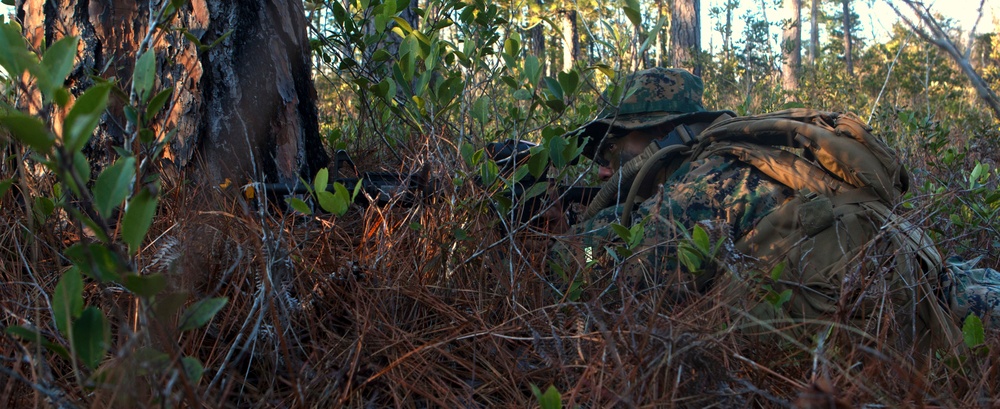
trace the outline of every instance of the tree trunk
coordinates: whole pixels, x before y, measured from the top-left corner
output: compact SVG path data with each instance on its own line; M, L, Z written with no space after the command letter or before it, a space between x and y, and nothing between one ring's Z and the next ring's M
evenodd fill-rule
M163 30L152 35L152 48L157 54L156 90L174 87L174 92L158 122L160 131L176 131L165 156L176 167L189 170L188 177L203 182L219 183L229 177L235 184L249 181L294 182L299 176L308 177L329 161L319 134L309 47L302 1L278 0L261 1L195 0L187 1L170 25L186 30L204 45L220 42L208 51L201 51L178 30ZM26 36L35 48L68 35L81 36L76 65L67 82L76 96L92 84L89 74L115 79L127 90L137 53L148 31L151 11L155 13L161 2L148 0L127 1L93 0L84 3L67 0L22 0L16 5ZM86 151L92 160L106 161L114 156L112 146L122 146L125 135L124 101L112 97L103 120Z
M783 34L782 52L784 57L784 64L782 72L782 81L783 87L787 90L795 90L799 88L798 77L798 72L801 61L801 0L785 0L786 13L790 16L790 20L786 22Z
M544 20L539 19L536 24L529 29L529 40L531 53L538 58L541 65L542 72L546 75L552 75L548 71L549 64L546 54L546 41ZM540 11L543 6L542 0L536 0L535 3Z
M686 68L696 75L701 75L701 68L695 58L701 48L700 37L700 0L675 0L673 3L671 23L671 66L675 67Z
M854 77L853 56L853 44L851 32L852 32L852 28L850 4L850 0L842 0L843 10L843 31L844 55L847 72L850 77Z
M811 0L811 12L810 16L811 22L811 27L809 51L808 62L809 66L814 66L819 48L819 29L820 7L820 0Z
M579 54L579 36L576 23L577 17L577 11L569 9L565 9L561 11L562 19L562 38L564 42L563 53L563 60L562 71L567 72L571 70Z

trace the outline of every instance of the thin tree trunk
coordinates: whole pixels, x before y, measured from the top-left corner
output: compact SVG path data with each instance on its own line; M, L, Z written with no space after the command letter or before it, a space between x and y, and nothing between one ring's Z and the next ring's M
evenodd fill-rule
M685 68L691 71L696 75L701 75L701 68L695 57L701 48L700 35L700 0L675 0L673 4L671 24L671 66Z
M562 20L562 38L564 42L562 71L568 71L572 70L574 64L579 55L579 36L576 24L577 16L576 10L568 9L561 10Z
M809 66L814 66L817 58L817 54L819 50L819 20L821 15L820 12L820 0L812 0L811 3L811 15L810 13L811 25L810 40L808 62Z
M798 77L798 72L801 61L801 0L785 0L786 11L790 18L787 22L783 34L782 50L784 58L784 64L782 72L782 79L783 87L787 90L797 90L799 86Z
M541 65L542 72L546 75L551 75L548 71L549 64L546 55L546 39L544 31L545 28L544 21L540 20L534 26L529 29L529 33L530 45L532 54L538 58ZM542 0L535 0L540 10L543 5Z
M844 55L848 76L854 77L853 56L852 26L850 4L850 0L842 0L843 10L843 31Z
M176 131L165 157L177 167L190 170L186 177L205 182L220 182L228 178L237 183L261 179L272 182L296 181L300 176L309 177L328 161L319 133L309 47L305 31L306 22L302 2L293 0L274 0L258 2L234 2L226 0L191 0L182 8L173 24L183 27L203 44L219 43L209 51L201 51L177 30L164 31L153 37L152 49L157 53L157 89L175 88L164 114L157 119L161 130ZM24 0L18 6L26 37L36 47L68 35L81 36L75 68L68 81L76 95L93 84L89 76L92 72L104 78L116 78L126 86L132 77L136 53L147 32L151 7L150 0L125 1L97 0L78 2L67 0ZM92 160L108 162L114 155L111 146L121 146L125 137L123 102L112 97L107 112L86 151Z

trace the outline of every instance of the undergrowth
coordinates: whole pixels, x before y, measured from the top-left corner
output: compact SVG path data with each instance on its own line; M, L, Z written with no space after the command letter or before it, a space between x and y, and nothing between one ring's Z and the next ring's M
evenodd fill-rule
M792 338L787 323L769 323L764 333L743 332L749 317L717 289L688 300L668 300L661 294L634 295L627 286L606 297L568 297L556 291L566 284L550 272L545 260L552 237L543 228L511 219L501 202L504 180L484 186L483 179L503 179L478 150L483 143L518 135L541 142L555 168L550 175L563 182L592 169L571 163L573 147L557 136L596 112L598 83L613 82L606 73L628 69L597 64L543 78L539 68L520 56L520 44L498 36L496 8L479 1L476 12L496 20L462 22L477 50L503 49L461 69L443 60L461 58L428 28L424 34L445 52L436 62L425 51L417 60L427 70L393 73L405 84L425 76L433 91L407 90L426 104L394 103L396 85L352 86L368 72L326 69L328 100L340 101L326 124L329 150L352 149L360 169L424 169L434 182L428 194L379 206L350 205L343 214L301 214L283 205L246 199L238 186L191 186L182 174L162 177L156 214L143 244L129 254L132 272L166 278L162 294L181 294L179 305L204 300L229 300L205 325L179 332L181 314L150 314L159 304L118 282L87 279L81 289L83 303L103 311L108 323L107 353L91 368L51 352L47 346L5 333L1 342L0 404L10 407L531 407L552 397L564 407L803 407L1000 406L1000 332L988 327L978 347L937 350L927 356L870 342L855 342L818 333L807 339ZM943 255L979 258L981 267L999 267L998 131L995 120L969 104L952 104L933 115L899 97L875 110L871 124L900 154L912 174L911 194L897 211L932 233ZM72 348L53 319L53 295L71 265L63 250L93 235L68 211L76 203L48 204L58 178L44 171L23 145L8 143L0 166L0 181L17 181L0 194L0 303L4 328L30 325L51 342ZM706 67L709 86L708 106L752 113L775 109L797 96L779 89L771 72L755 85L724 81L724 62ZM832 109L867 109L872 91L845 84L841 74L812 73L814 80L798 93ZM453 90L452 77L480 86ZM354 97L372 106L344 108ZM636 43L617 51L635 52ZM835 61L821 61L830 72Z

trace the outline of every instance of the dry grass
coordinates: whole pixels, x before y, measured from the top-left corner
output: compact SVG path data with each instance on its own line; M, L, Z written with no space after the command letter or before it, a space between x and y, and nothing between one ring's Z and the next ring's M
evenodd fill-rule
M189 293L188 300L225 296L230 302L205 329L178 335L170 322L139 322L137 300L119 288L87 284L86 300L108 313L114 333L106 383L92 391L66 361L6 335L0 345L6 369L0 375L0 406L153 407L159 406L220 407L530 407L536 404L530 385L557 387L567 407L819 407L1000 406L999 338L991 332L988 351L954 365L937 358L915 368L910 356L875 345L788 339L780 328L760 337L735 330L744 317L716 292L682 303L671 303L656 297L621 297L617 303L556 301L543 265L545 239L527 228L510 235L498 226L495 212L481 205L486 195L469 181L458 187L444 179L439 192L411 206L355 208L343 217L305 217L272 212L263 217L230 191L168 187L148 247L139 254L137 268L144 273L162 272L170 277L170 292ZM58 251L77 239L58 217L29 229L23 208L10 193L3 200L0 241L0 276L4 326L31 323L54 335L47 299L65 264ZM168 367L150 371L132 359L143 346L157 347L175 358ZM180 355L195 356L206 366L205 376L195 385L176 375ZM436 166L435 175L451 175L445 166ZM465 240L456 240L456 228L467 232Z

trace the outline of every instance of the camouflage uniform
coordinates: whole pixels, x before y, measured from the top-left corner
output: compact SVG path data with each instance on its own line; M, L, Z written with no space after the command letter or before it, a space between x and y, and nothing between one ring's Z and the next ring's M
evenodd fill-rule
M609 207L597 213L595 217L573 226L567 235L556 242L550 253L550 267L561 276L562 289L593 291L594 297L612 289L645 291L657 289L677 300L701 294L713 284L718 285L722 275L752 268L751 264L687 271L678 258L691 238L690 230L699 225L711 235L710 243L733 243L751 231L762 218L794 196L794 192L749 165L728 156L713 156L685 164L667 178L662 189L637 207L631 219L640 223L644 232L618 233L611 225L620 222L623 209L621 205ZM684 70L656 68L639 72L630 78L639 87L615 109L606 109L595 119L572 134L591 137L583 151L590 158L598 157L604 140L627 131L646 128L670 122L709 122L722 113L705 111L701 103L702 81ZM974 263L951 257L940 273L940 297L955 318L961 320L971 313L990 321L993 328L1000 328L1000 271L974 267ZM726 294L754 291L734 283L748 281L727 279ZM737 257L731 246L722 253L708 256L727 263ZM630 235L641 236L625 243Z
M619 248L623 243L610 226L621 221L622 205L605 208L595 217L573 226L565 237L554 244L549 259L556 261L555 267L565 272L578 272L598 274L609 271L617 271L625 282L638 289L645 290L655 287L671 292L676 299L704 291L717 278L710 269L693 274L677 263L677 245L691 233L682 231L698 224L711 233L713 243L721 239L735 239L745 234L766 214L792 196L793 192L747 165L730 157L712 157L687 163L665 181L662 191L641 203L635 211L633 220L642 220L644 233L635 255L623 260ZM600 277L578 277L591 284L596 284Z

